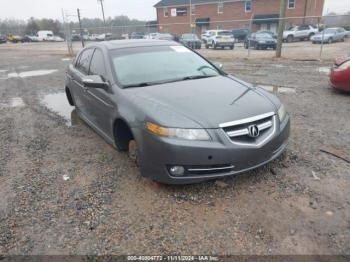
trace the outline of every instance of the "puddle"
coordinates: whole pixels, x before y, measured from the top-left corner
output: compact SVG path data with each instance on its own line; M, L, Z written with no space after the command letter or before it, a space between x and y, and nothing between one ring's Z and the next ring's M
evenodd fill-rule
M297 92L296 91L295 88L287 87L278 86L274 85L260 85L260 84L257 86L261 87L266 90L270 92L277 93L293 94Z
M318 72L328 74L330 73L330 68L328 67L319 67L318 70Z
M47 108L51 111L55 113L65 119L66 121L67 126L77 125L77 114L73 107L69 105L68 101L67 100L66 95L63 91L62 93L49 94L44 96L41 102Z
M53 70L42 70L26 71L19 73L14 72L7 75L8 78L24 78L28 77L41 76L51 74L58 71L59 70L55 69Z

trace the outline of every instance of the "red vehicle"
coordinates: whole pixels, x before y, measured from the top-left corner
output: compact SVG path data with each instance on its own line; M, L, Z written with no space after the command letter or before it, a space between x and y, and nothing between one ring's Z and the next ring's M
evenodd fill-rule
M335 64L331 70L330 78L330 82L333 87L340 90L350 92L350 55L336 59Z

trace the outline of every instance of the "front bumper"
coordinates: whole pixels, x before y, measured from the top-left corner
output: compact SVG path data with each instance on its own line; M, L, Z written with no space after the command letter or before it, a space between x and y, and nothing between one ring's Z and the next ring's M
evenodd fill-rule
M188 141L158 137L145 130L140 131L140 136L138 140L140 159L140 169L142 175L166 184L185 184L196 183L216 178L238 174L258 167L264 165L280 156L286 147L290 131L290 121L288 115L282 124L279 123L274 134L268 141L259 147L239 145L232 143L228 136L220 129L208 130L213 140L211 141ZM203 167L208 169L213 168L214 172L210 172L190 173L182 177L175 177L169 174L169 166L184 166L191 169L198 170ZM231 169L225 168L232 165Z

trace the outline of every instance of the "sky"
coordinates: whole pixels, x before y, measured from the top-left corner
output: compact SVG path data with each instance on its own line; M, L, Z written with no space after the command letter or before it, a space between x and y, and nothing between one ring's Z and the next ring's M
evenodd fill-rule
M98 0L0 0L0 19L13 18L26 20L32 16L38 18L47 18L62 19L62 7L69 15L75 15L77 7L81 9L81 16L90 18L101 17L101 10ZM112 17L120 15L126 15L133 18L148 20L156 20L156 15L155 8L152 6L160 0L104 0L105 13L106 17ZM350 11L350 0L325 0L324 13L331 12L344 13ZM76 17L71 16L70 20L76 20Z

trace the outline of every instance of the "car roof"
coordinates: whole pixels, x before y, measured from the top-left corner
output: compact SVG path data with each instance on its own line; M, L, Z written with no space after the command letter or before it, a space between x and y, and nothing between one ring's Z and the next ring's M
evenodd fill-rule
M169 46L180 45L180 44L174 41L166 40L144 39L132 39L128 40L121 40L105 41L97 43L91 46L101 47L105 48L109 50L119 49L126 48L143 47L158 46Z

